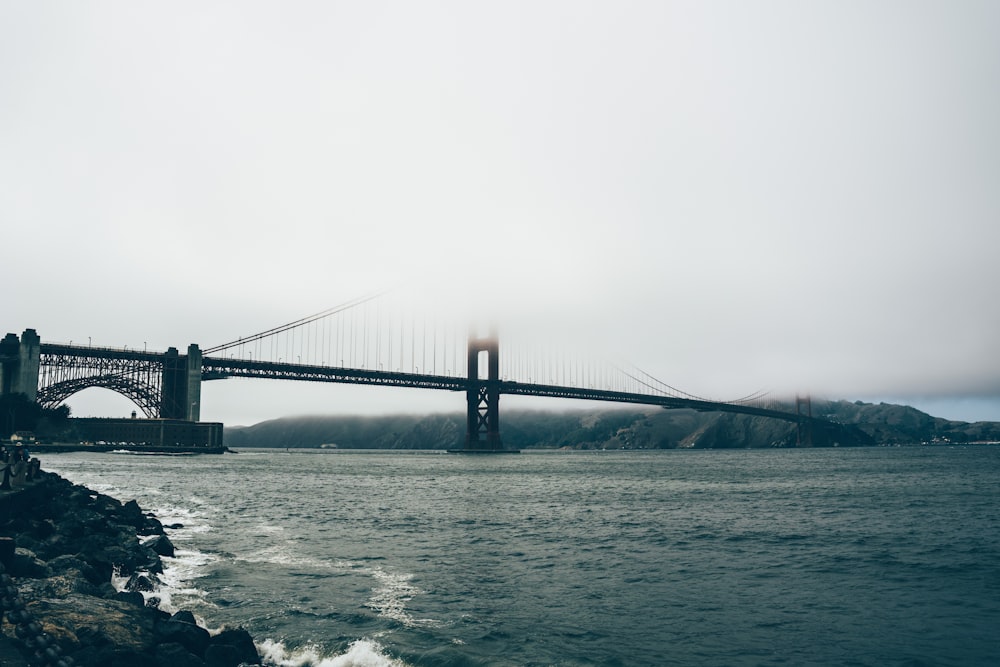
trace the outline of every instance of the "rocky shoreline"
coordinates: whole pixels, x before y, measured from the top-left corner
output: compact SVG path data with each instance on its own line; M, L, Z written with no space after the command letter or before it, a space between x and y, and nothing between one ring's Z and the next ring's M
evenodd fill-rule
M157 608L156 586L163 567L161 556L173 556L173 547L160 522L142 510L134 500L125 503L70 482L52 473L41 472L35 479L12 491L0 491L0 664L10 667L50 665L54 667L238 667L262 662L250 634L242 628L225 628L215 634L198 625L192 613L183 610L172 615ZM127 581L121 591L112 584L112 576Z

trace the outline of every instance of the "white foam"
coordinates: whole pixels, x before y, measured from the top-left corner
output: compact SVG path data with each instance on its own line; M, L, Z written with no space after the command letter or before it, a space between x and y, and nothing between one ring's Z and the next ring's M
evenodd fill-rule
M164 556L160 557L164 564L164 571L160 578L169 585L182 583L205 576L205 567L218 562L223 559L219 556L194 550L176 549L174 558Z
M91 491L116 498L121 494L121 490L112 485L104 483L88 483L85 487ZM91 494L92 498L93 494Z
M408 627L424 627L438 625L433 619L415 619L406 610L406 604L415 596L425 592L411 583L413 575L387 572L379 568L375 568L369 571L378 584L373 590L373 595L369 598L367 606L377 612L380 616L394 620Z
M340 569L341 561L332 562L298 555L292 545L282 544L268 546L253 553L234 557L237 562L260 564L278 564L283 566L322 569Z
M261 534L276 534L284 532L285 528L281 525L263 524L256 524L255 529L256 533Z
M203 514L197 510L188 508L169 505L160 505L152 508L152 512L164 526L168 526L180 524L182 528L165 528L172 542L189 540L193 534L207 533L213 531L214 527L206 521Z
M172 614L180 610L173 604L172 597L173 590L161 585L154 584L154 591L141 591L145 603L151 598L156 598L158 602L156 607L168 613ZM124 591L130 576L123 576L117 568L113 571L111 582L114 588L118 591Z
M350 644L345 654L329 657L323 657L318 647L311 645L289 652L282 643L268 639L257 645L263 664L272 667L407 667L407 663L384 654L383 649L378 643L368 639L359 639Z

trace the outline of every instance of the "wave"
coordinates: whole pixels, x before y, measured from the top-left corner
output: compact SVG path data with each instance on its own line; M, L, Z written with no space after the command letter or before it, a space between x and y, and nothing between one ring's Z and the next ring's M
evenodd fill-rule
M410 667L406 662L387 655L384 648L377 642L363 637L351 643L345 653L326 656L321 648L311 644L290 651L282 642L269 639L255 642L264 667ZM207 606L216 606L206 599L207 592L189 585L190 580L204 576L202 569L221 558L212 555L190 550L178 550L176 558L162 557L165 571L158 576L159 582L151 592L143 592L144 599L157 598L157 608L172 614L188 606L194 597ZM196 622L214 635L222 631L222 627L213 628L200 616L196 614ZM128 578L116 573L112 582L117 590L123 590ZM399 590L398 586L392 585L389 590ZM392 600L391 593L387 599Z
M337 656L324 657L318 647L309 645L290 652L282 643L268 639L258 645L263 664L272 667L409 667L404 661L386 655L383 648L376 642L369 639L359 639L349 645L347 652Z
M348 561L338 560L332 561L302 555L289 544L274 544L262 548L254 552L234 557L234 561L252 564L264 564L279 565L283 567L293 567L319 569L346 570L359 569L359 565Z
M412 582L414 574L391 572L373 564L340 559L327 559L305 556L292 543L279 539L285 531L281 525L261 522L255 526L255 534L279 537L278 543L264 546L242 555L208 553L179 546L195 538L195 534L210 532L215 529L203 509L198 507L200 499L191 497L194 506L181 506L168 502L156 503L150 510L165 527L170 540L175 544L175 557L161 557L164 572L154 577L154 590L141 593L147 601L155 598L154 605L170 614L185 609L195 612L197 622L214 634L222 628L212 628L195 610L217 608L207 591L195 585L196 581L210 574L212 566L225 561L247 565L270 564L310 570L347 571L372 578L371 593L365 605L379 616L409 628L441 626L441 622L434 619L416 618L408 612L407 603L424 592ZM290 650L282 643L269 638L256 643L264 665L276 667L406 667L407 663L387 655L377 642L369 638L360 638L351 643L345 654L324 655L322 649L313 644ZM115 576L112 582L117 590L124 590L128 577Z
M288 545L271 545L251 554L235 557L233 561L251 564L272 564L284 567L308 568L318 570L350 571L359 574L370 576L376 581L366 605L381 617L395 621L407 627L435 627L440 625L439 621L432 619L418 619L409 614L406 608L406 603L425 592L411 583L413 574L389 572L379 567L370 567L360 563L343 560L325 560L302 556Z
M208 599L206 591L191 585L191 581L205 575L205 565L218 561L218 558L201 552L189 550L176 550L174 558L162 556L163 573L150 577L154 583L153 591L142 591L143 599L149 604L151 599L155 599L155 606L162 611L172 614L185 608L193 601L208 606L215 606ZM112 584L117 591L124 591L129 578L116 571L112 577ZM199 624L211 631L202 619L198 618Z

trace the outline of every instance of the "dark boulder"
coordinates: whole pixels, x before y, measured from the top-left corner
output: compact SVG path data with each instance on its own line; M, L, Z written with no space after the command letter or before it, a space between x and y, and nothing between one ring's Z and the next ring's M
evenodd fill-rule
M239 652L235 647L227 645L210 645L206 650L204 658L207 667L233 667L241 664L239 657Z
M47 564L54 574L61 574L70 571L74 571L82 575L90 583L96 585L102 584L106 582L92 566L75 555L64 554L48 560Z
M124 522L138 530L145 525L146 518L141 508L135 500L131 500L122 505L118 515Z
M124 586L124 590L128 592L151 592L155 590L158 582L154 574L153 576L143 573L134 573L129 579Z
M165 643L156 647L155 654L155 665L158 667L206 667L205 661L193 654L182 645L178 643Z
M161 522L153 516L147 516L141 528L138 532L145 535L160 535L164 534L164 528Z
M15 539L11 537L0 537L0 564L7 568L12 564L16 547Z
M121 502L110 496L99 494L93 498L90 504L94 510L101 513L102 515L116 518L121 515L123 506Z
M28 610L37 618L42 619L42 628L58 642L65 653L75 654L84 649L114 646L117 650L141 654L149 652L156 643L154 630L156 615L143 608L139 608L124 601L103 599L76 593L72 593L57 599L28 602Z
M157 535L144 541L142 546L151 550L160 556L171 557L175 557L175 549L173 545L166 535Z
M209 660L210 654L216 655L221 659L223 655L230 656L235 656L235 661L228 663L219 663L231 667L242 664L261 664L261 659L250 633L242 628L226 628L210 639L210 645L205 654L206 662L215 667ZM221 649L214 652L213 649Z
M28 599L61 599L73 594L103 597L104 589L99 585L92 584L77 570L69 568L58 574L44 578L30 579L22 579L19 586L20 594Z
M112 645L108 645L95 649L87 649L70 655L77 667L147 667L152 661L149 655L128 649L122 649Z
M190 610L181 610L172 615L169 620L179 622L193 624L197 624L196 618Z
M157 643L177 643L195 655L203 655L210 642L210 635L208 631L196 624L190 612L180 612L165 622L158 623L156 627Z
M16 577L25 577L37 579L43 578L51 576L52 572L46 563L38 558L34 552L19 547L15 549L15 553L8 569L9 574Z
M115 594L114 599L123 601L138 607L145 607L145 599L141 592L135 591L120 591Z

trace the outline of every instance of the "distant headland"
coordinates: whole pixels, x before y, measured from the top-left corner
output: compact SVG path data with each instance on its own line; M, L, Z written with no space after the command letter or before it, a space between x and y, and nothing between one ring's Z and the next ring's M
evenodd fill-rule
M572 449L785 448L800 446L882 446L912 444L1000 443L1000 422L960 422L934 417L906 405L841 401L812 401L813 415L850 427L851 441L809 441L793 423L747 415L676 410L630 408L559 411L507 411L500 426L505 446L522 449ZM465 427L465 414L364 416L304 416L280 418L245 427L226 427L224 438L228 447L284 447L362 449L448 449L461 440Z

